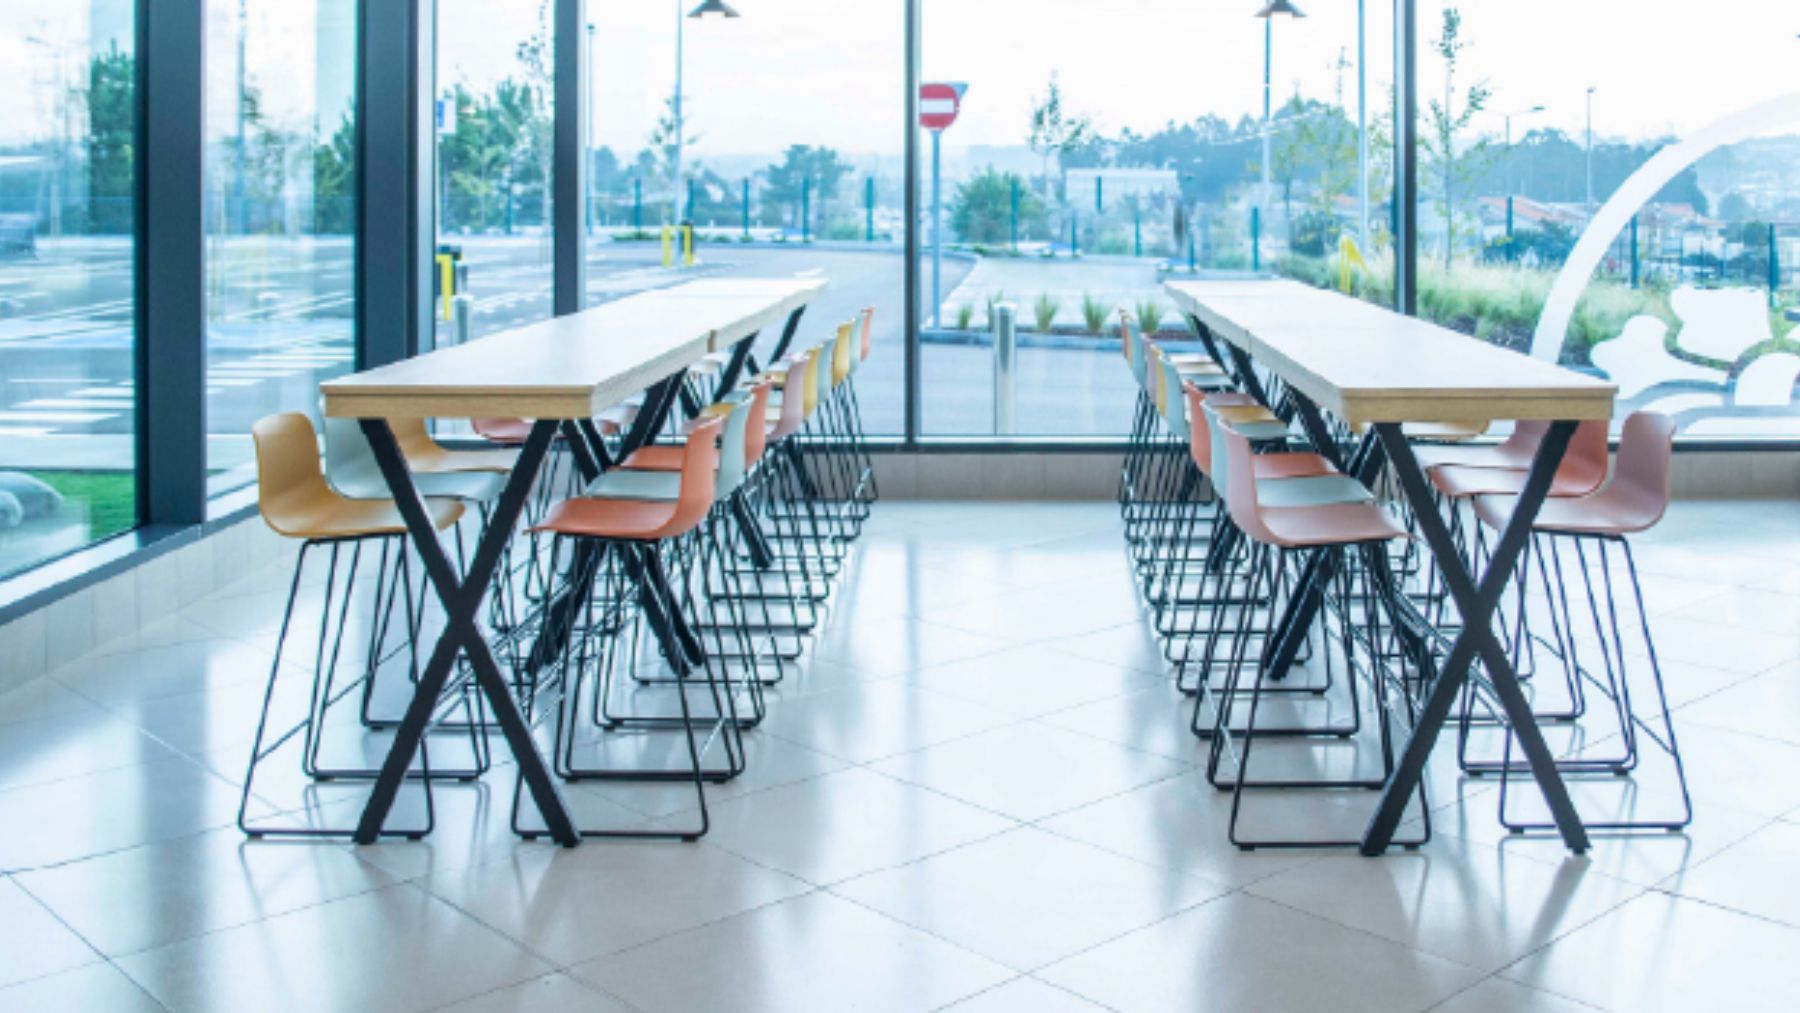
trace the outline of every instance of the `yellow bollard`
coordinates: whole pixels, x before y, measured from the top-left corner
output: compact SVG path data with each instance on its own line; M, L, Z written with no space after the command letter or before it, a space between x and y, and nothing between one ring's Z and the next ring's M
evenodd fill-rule
M684 250L683 255L684 266L691 267L695 265L694 244L694 230L692 225L685 225L683 231Z
M1354 239L1349 234L1341 234L1339 245L1339 288L1345 295L1352 291L1352 268L1367 269L1366 264Z
M667 269L673 265L673 253L671 228L665 224L661 229L662 252L662 266Z
M440 271L441 308L444 320L450 320L452 312L452 300L454 293L454 261L452 256L448 254L438 254L436 258Z

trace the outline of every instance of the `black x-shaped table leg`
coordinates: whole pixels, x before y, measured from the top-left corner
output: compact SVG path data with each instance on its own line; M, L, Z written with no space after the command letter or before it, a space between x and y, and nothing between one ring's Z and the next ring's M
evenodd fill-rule
M1478 583L1456 547L1432 495L1430 486L1399 423L1381 423L1374 427L1462 618L1462 627L1419 712L1415 727L1364 836L1361 852L1375 856L1386 850L1416 788L1437 738L1478 654L1489 682L1506 713L1512 734L1516 736L1566 846L1578 854L1588 849L1589 840L1505 650L1492 629L1493 618L1577 424L1571 421L1553 422L1543 438L1512 513L1493 548L1487 569Z
M446 612L446 624L415 686L414 693L364 810L355 835L357 843L373 844L387 817L459 655L465 656L519 767L523 781L543 817L548 834L561 845L574 846L581 840L476 618L559 423L554 420L535 421L462 578L448 557L391 429L385 419L363 419L361 425L396 502L427 575Z

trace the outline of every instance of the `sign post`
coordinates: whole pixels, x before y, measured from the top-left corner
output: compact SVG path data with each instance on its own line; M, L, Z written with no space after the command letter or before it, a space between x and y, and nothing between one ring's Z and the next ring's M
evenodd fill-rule
M938 83L921 83L919 99L920 124L932 134L932 234L933 238L931 322L934 327L941 327L941 252L942 242L941 203L941 134L953 124L960 110L960 101L967 88L965 83Z

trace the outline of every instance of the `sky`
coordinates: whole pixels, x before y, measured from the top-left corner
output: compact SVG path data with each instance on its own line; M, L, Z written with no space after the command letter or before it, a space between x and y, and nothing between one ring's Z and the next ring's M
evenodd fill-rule
M1727 5L1688 0L1459 0L1467 43L1458 80L1492 88L1490 111L1476 125L1498 134L1502 113L1544 105L1546 112L1515 117L1515 133L1547 125L1580 135L1588 86L1594 86L1594 123L1601 138L1636 140L1689 130L1760 99L1800 90L1800 0L1737 0ZM1263 22L1251 17L1260 0L922 0L925 78L970 84L962 116L945 137L946 146L1021 145L1033 99L1055 70L1071 110L1089 115L1107 133L1127 126L1142 132L1209 112L1232 117L1261 112ZM731 0L744 16L730 21L684 22L687 103L695 157L771 152L792 143L827 144L853 154L896 154L901 147L902 7L900 0ZM641 147L673 85L677 13L697 0L592 0L595 140L628 155ZM113 0L0 0L0 143L46 129L45 83L56 78L55 50L85 52L92 10ZM1341 78L1347 109L1355 110L1356 4L1353 0L1297 0L1309 17L1274 23L1273 90L1277 104L1296 92L1331 100ZM541 0L439 0L439 85L462 79L480 88L520 70L514 51L536 28ZM320 74L315 12L349 0L252 0L252 63L267 67L266 99L278 116L303 117L331 74ZM1371 105L1385 105L1392 76L1391 4L1369 0L1368 26ZM1445 70L1440 59L1421 53L1421 101L1440 94ZM1443 0L1421 0L1420 37L1426 43L1438 35ZM236 0L208 0L216 22ZM57 44L32 44L28 34Z

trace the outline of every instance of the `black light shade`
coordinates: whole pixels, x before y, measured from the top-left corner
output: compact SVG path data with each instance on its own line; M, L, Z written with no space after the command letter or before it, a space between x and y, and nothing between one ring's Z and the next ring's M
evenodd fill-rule
M1269 0L1255 16L1266 19L1279 15L1286 15L1296 18L1305 18L1305 14L1289 0Z
M722 0L704 0L701 4L689 13L688 17L695 19L703 19L711 17L736 18L740 16L738 12Z

